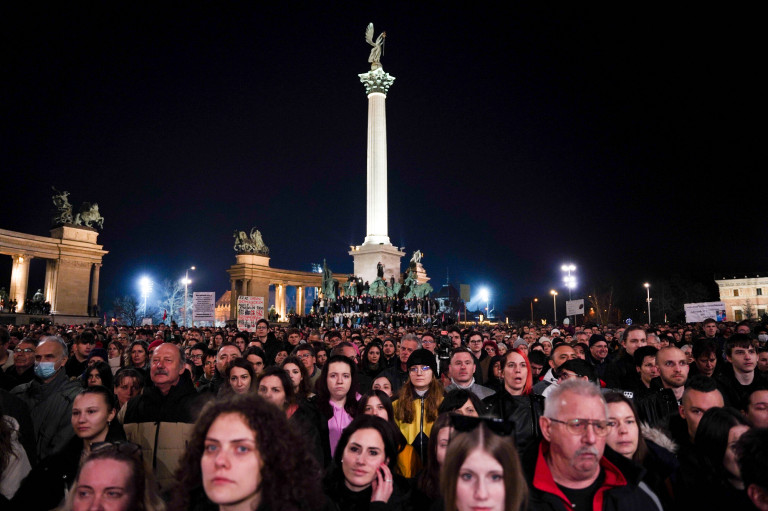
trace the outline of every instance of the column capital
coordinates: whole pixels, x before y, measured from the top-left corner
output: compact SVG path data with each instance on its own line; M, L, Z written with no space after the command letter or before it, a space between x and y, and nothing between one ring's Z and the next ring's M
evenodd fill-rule
M383 71L382 67L362 74L358 75L366 90L366 94L369 95L373 93L381 93L386 95L395 78L391 75Z

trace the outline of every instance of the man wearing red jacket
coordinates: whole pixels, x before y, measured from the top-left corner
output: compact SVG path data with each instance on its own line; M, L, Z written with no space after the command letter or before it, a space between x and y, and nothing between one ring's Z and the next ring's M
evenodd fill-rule
M539 419L543 439L540 444L526 451L524 458L524 471L527 475L530 492L530 510L536 511L541 510L611 511L620 509L624 511L662 509L658 499L640 480L643 471L627 459L606 448L606 437L615 424L607 419L607 406L599 388L590 382L579 379L569 379L554 389L546 400L544 415Z

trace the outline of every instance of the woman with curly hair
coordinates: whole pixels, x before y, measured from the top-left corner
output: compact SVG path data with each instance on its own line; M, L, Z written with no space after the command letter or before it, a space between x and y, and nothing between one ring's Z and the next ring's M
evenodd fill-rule
M436 369L436 363L434 355L427 349L417 349L410 355L406 364L408 372L408 380L401 388L397 400L394 404L395 421L401 432L423 461L426 456L427 445L432 426L438 415L438 410L443 398L443 392L439 380L435 377Z
M169 508L174 511L201 511L230 509L303 511L322 508L325 504L320 485L320 468L307 449L301 436L289 426L284 413L272 404L256 395L244 394L220 401L210 402L203 410L195 426L188 448L176 473L176 483Z
M288 356L282 363L280 367L287 373L292 383L292 384L297 401L305 400L314 395L310 389L309 375L302 361L296 356Z
M540 438L539 418L543 413L544 398L539 395L532 393L532 374L528 357L518 349L510 350L504 357L502 367L503 389L493 395L486 398L484 402L489 408L489 413L495 417L511 421L515 424L515 444L521 453L527 444Z
M486 340L483 344L482 348L487 354L490 357L498 356L499 354L496 341L491 340Z

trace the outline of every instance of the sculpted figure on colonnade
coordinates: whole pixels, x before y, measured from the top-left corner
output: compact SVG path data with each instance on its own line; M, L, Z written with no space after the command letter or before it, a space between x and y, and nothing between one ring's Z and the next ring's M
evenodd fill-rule
M65 191L59 191L54 187L52 187L53 193L52 200L55 207L54 215L51 222L55 225L68 224L72 224L74 220L72 213L72 206L68 201L69 192Z
M251 230L249 235L242 231L235 230L234 235L235 241L234 250L238 253L250 253L262 255L269 255L269 249L265 244L262 238L261 232L254 227Z
M74 222L75 225L82 225L86 227L97 228L102 229L103 227L104 218L100 215L97 202L92 205L88 202L84 202L80 208L80 212L75 215Z
M367 62L372 63L371 69L381 67L380 60L383 50L384 42L386 36L386 32L382 32L376 40L373 40L374 30L373 22L369 24L366 30L365 38L367 43L373 46Z

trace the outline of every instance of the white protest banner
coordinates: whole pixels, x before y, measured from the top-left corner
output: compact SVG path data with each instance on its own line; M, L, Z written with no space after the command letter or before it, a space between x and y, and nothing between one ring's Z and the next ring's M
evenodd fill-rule
M264 319L264 298L251 296L239 296L237 302L237 329L243 331L255 332L256 322L260 319Z
M726 307L724 302L701 302L699 303L684 304L684 309L686 316L686 323L692 323L701 322L708 318L712 318L719 322L726 320Z
M153 325L153 321L151 317L143 317L142 320L141 325L144 326L151 326Z
M579 299L575 300L566 300L566 316L584 315L584 299Z
M193 321L210 322L215 322L215 292L193 292Z

